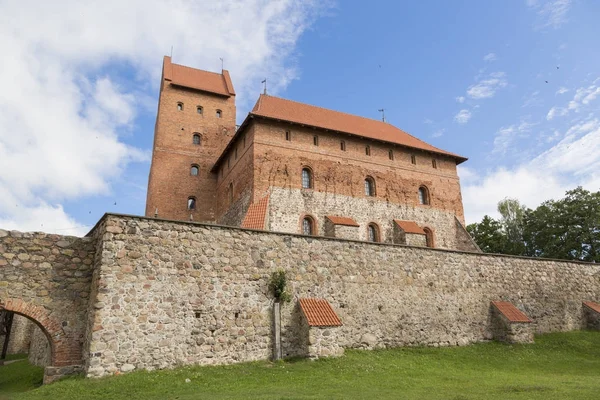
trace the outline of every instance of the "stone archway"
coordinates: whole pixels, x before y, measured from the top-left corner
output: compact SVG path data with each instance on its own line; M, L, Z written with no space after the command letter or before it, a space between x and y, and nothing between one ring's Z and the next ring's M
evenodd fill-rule
M50 345L50 365L45 367L43 384L52 382L64 376L79 373L82 369L81 363L82 355L82 350L81 345L76 339L66 335L60 323L52 318L44 307L29 303L19 299L7 298L9 299L0 299L0 310L10 311L18 315L22 315L37 324L45 335Z

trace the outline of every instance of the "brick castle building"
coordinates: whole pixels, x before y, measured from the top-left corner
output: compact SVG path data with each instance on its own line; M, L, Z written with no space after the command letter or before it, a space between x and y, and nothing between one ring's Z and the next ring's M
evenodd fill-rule
M176 220L204 222L273 231L465 250L479 250L465 230L460 184L456 166L467 159L437 148L387 123L262 94L241 125L236 128L235 91L228 71L223 70L221 74L204 71L172 63L170 57L164 57L145 215Z

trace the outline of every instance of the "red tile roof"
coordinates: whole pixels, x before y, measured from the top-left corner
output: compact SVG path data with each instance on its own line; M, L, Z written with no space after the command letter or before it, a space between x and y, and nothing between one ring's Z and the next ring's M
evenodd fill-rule
M587 302L583 302L583 304L592 310L598 313L600 313L600 304L594 302L588 301Z
M351 218L347 217L335 216L326 216L326 218L330 220L334 225L341 225L359 227L360 225L355 221Z
M266 229L265 225L268 206L269 198L269 193L258 202L257 202L250 205L241 226L243 228L263 230Z
M400 227L404 232L414 234L419 234L426 235L425 231L421 228L413 221L408 221L398 220L394 219L394 223Z
M171 81L172 84L184 87L205 91L229 97L235 96L235 92L231 80L228 70L223 70L222 74L210 72L189 67L172 63L170 57L165 56L163 63L163 73L164 79Z
M449 156L456 159L458 163L468 160L464 157L437 148L388 123L306 104L267 95L261 95L250 114L267 118L286 121L295 123L349 134L387 142Z
M327 327L328 326L341 326L342 322L333 309L327 300L318 298L299 298L300 307L308 322L309 326Z
M515 307L512 303L508 302L498 301L493 301L492 304L495 308L511 322L525 322L529 323L533 321L525 315L525 314Z

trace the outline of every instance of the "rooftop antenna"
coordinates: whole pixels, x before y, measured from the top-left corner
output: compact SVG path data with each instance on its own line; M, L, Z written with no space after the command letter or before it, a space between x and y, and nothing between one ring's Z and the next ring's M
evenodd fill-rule
M267 78L265 78L261 83L265 84L264 85L264 94L267 95Z
M222 66L222 72L224 69L224 60L221 56L220 58Z
M385 122L386 122L385 115L385 109L382 108L382 109L377 110L382 113L382 121Z

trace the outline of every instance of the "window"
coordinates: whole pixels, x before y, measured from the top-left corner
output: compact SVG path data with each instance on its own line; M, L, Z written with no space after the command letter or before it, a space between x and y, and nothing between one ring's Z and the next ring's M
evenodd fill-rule
M411 163L416 165L416 157L415 155L411 155Z
M379 242L380 240L379 233L379 229L376 223L371 223L367 226L367 230L368 238L367 236L368 241L373 242Z
M233 202L233 182L229 184L228 191L228 199L230 206Z
M314 225L314 221L312 217L308 216L305 216L302 221L302 233L305 235L314 235L315 233Z
M197 106L197 113L201 115L203 114L203 108L201 106Z
M197 176L199 173L199 167L196 165L192 165L190 170L190 174L193 176Z
M341 141L340 144L340 148L342 151L346 151L346 146L345 141Z
M311 189L313 186L312 177L312 173L310 169L308 168L303 168L302 171L302 188L305 189Z
M177 110L179 111L183 111L183 105L184 107L183 103L179 102L177 104Z
M435 169L437 169L437 164L436 159L432 159L432 167Z
M221 118L222 116L222 111L220 110L216 110L216 116L217 118Z
M196 198L194 197L189 197L188 200L187 205L187 209L190 210L195 210L196 208Z
M371 177L367 177L364 182L365 188L365 195L368 196L375 196L375 182L373 178Z
M394 155L393 150L389 150L389 158L390 160L394 160Z
M289 131L285 131L285 140L287 141L291 141L291 132Z
M369 145L368 144L365 148L365 154L368 156L372 155L371 154L371 150Z
M428 189L424 186L421 186L418 191L419 204L426 205L428 205L430 203L429 198L429 193Z
M426 227L422 229L424 230L426 237L426 246L432 248L434 247L434 239L432 230L429 228Z
M197 133L196 132L193 136L193 144L196 145L201 145L201 136Z
M313 138L313 144L314 146L318 146L319 144L319 137L315 135Z

